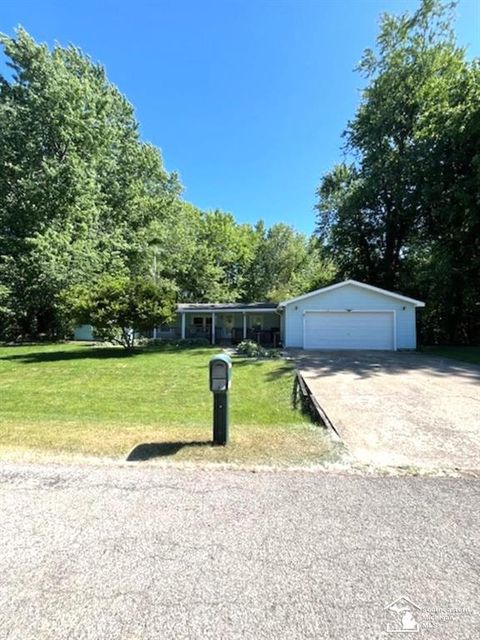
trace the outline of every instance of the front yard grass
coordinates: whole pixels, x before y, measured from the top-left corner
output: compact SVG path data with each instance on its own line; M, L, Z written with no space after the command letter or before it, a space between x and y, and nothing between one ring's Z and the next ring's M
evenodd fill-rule
M457 346L459 347L451 346L434 346L430 347L423 347L421 350L430 355L433 355L470 363L475 364L480 364L480 346Z
M331 453L331 443L324 431L292 407L293 367L284 360L256 361L234 358L233 381L231 394L230 446L210 447L212 398L208 388L208 361L219 349L209 348L180 349L172 347L139 349L134 355L127 355L122 349L82 344L51 344L0 347L0 451L4 458L9 452L34 451L125 458L134 445L155 443L140 449L140 453L168 456L176 460L273 464L308 464L319 462Z

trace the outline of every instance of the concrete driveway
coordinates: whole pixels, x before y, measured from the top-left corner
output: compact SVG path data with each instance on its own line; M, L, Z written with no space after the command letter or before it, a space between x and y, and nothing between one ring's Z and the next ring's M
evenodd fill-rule
M480 468L480 367L416 353L374 352L302 352L295 355L298 367L314 395L352 454L361 462L379 465L417 466L423 468L472 470Z
M187 470L138 465L46 466L16 466L3 463L0 469L0 639L7 640L376 640L397 637L387 633L387 625L401 626L401 614L387 606L402 596L412 601L422 640L471 640L479 637L479 570L480 484L475 478L368 477L286 471L253 473L229 470Z

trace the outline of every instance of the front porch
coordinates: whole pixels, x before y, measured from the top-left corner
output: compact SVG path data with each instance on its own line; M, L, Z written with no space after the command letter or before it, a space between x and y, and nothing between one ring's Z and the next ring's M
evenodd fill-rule
M231 304L178 304L178 320L179 337L183 339L200 337L208 339L211 344L237 344L243 340L250 339L264 346L278 347L281 342L281 317L276 310L278 305L266 303L257 303L249 305Z

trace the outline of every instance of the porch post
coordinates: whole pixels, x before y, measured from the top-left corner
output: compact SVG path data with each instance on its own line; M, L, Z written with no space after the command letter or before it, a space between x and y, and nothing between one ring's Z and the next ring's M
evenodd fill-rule
M243 340L246 340L247 336L247 317L246 312L243 312Z
M215 312L212 312L212 320L211 327L212 335L211 342L213 346L215 343Z
M186 330L185 313L181 313L181 338L182 340L185 339Z

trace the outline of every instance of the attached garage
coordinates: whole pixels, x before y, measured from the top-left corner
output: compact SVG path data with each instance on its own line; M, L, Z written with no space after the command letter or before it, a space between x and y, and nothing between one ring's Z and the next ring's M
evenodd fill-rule
M343 350L341 349L382 350L412 349L416 348L416 308L425 306L423 302L395 293L352 280L348 280L284 302L279 305L279 311L282 315L283 339L285 346L309 349Z

